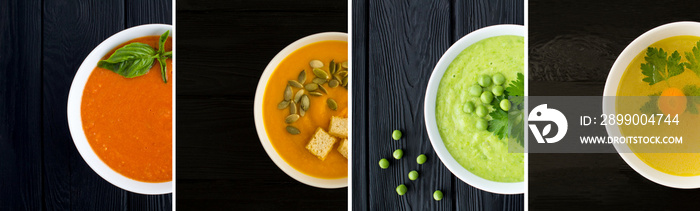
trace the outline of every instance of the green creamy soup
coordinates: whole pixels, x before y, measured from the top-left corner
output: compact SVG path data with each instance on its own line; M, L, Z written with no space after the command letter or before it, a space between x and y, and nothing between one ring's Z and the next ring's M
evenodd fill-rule
M524 39L520 36L499 36L485 39L473 44L460 53L448 67L440 82L436 100L436 117L438 129L446 147L455 160L467 170L482 178L498 182L519 182L524 181L524 158L522 153L508 153L508 142L506 138L500 139L491 132L477 129L475 124L480 117L473 113L464 112L464 106L469 100L477 105L483 104L478 97L469 96L469 87L477 83L477 78L484 74L491 76L497 73L502 73L506 78L506 85L517 79L517 73L523 73L524 59ZM493 111L492 106L486 105L489 111ZM487 114L486 119L491 120Z

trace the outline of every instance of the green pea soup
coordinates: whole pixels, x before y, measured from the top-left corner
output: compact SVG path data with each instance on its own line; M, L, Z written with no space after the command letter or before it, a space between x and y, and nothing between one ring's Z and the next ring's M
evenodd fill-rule
M464 50L456 57L448 67L440 82L436 99L436 121L440 135L447 149L455 160L466 169L476 175L485 179L498 182L524 182L524 157L522 153L508 153L508 139L500 139L490 131L476 128L476 123L481 118L474 113L466 112L467 102L471 102L478 106L482 104L480 98L469 95L469 87L478 83L478 78L485 74L491 76L497 73L503 74L506 80L504 86L517 78L517 74L524 72L524 37L507 35L488 38L475 43ZM489 113L494 110L490 105L485 105ZM490 90L494 86L492 82L485 90ZM486 120L491 120L487 114Z

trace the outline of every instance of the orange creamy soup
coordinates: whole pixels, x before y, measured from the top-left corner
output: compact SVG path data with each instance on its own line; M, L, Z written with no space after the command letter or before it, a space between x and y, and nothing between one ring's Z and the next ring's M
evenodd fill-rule
M323 161L308 151L305 147L319 126L328 132L331 116L347 117L348 95L348 90L340 86L331 89L326 82L324 86L329 93L319 96L309 96L310 106L304 117L291 124L300 130L301 134L291 135L286 129L285 117L290 114L289 109L277 109L278 103L284 100L284 92L289 80L296 80L302 70L306 70L307 76L306 83L310 83L313 78L312 69L309 65L309 61L316 59L325 62L324 70L328 70L328 63L332 60L339 62L347 61L347 41L323 41L310 44L295 51L285 58L275 69L266 85L263 101L263 120L268 138L278 154L291 166L303 173L314 177L330 179L347 177L347 159L336 150L341 140L336 142L328 156ZM326 101L329 97L337 102L337 110L333 111L327 107Z
M109 70L97 67L92 72L85 86L81 104L81 113L84 132L90 145L99 158L115 171L131 179L146 182L163 182L172 181L172 82L164 83L161 77L160 67L156 61L147 74L139 77L126 78ZM135 42L145 43L157 50L159 36L148 36L132 40L114 49L102 59L107 59L115 50L127 44ZM167 59L168 78L172 78L172 59ZM170 37L165 44L166 51L170 51L172 46Z

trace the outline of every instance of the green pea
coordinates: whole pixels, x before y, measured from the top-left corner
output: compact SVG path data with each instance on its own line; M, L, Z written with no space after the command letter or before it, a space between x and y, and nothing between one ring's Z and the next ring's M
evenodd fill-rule
M416 160L418 164L424 164L427 160L427 156L423 154L422 154L418 156Z
M469 101L467 102L466 102L463 108L463 111L467 113L471 113L474 112L475 108L475 106L473 102Z
M389 167L389 163L387 159L383 158L379 161L379 164L380 168L385 169L387 169Z
M491 85L492 84L492 80L490 76L486 75L481 75L478 79L478 83L483 87L487 87Z
M477 116L482 117L486 116L488 113L488 112L485 106L481 105L480 105L478 106L477 106L475 111L477 115Z
M404 184L400 184L396 189L397 194L399 195L403 195L407 192L407 188Z
M500 73L497 73L493 75L493 81L495 85L501 85L505 83L505 77L504 75Z
M440 201L443 197L443 193L439 190L436 190L433 195L433 197L436 201Z
M394 130L392 134L392 138L395 140L399 140L402 136L402 132L399 130Z
M486 91L482 93L480 97L481 101L485 104L487 104L491 103L491 100L492 102L494 96L493 95L491 92Z
M408 176L411 181L412 179L412 181L417 179L419 175L417 171L413 170L414 171L409 172Z
M505 111L509 111L509 110L511 107L511 103L508 99L504 99L500 101L500 105L501 109L503 109Z
M502 86L498 85L492 88L492 92L495 96L499 96L503 95L504 91L504 88Z
M399 159L401 159L403 155L403 153L402 149L398 149L393 152L393 157L398 160Z
M476 128L480 130L486 130L488 127L488 121L482 118L481 118L477 120L476 124Z
M481 95L482 91L482 87L478 85L474 85L469 88L469 94L474 97L477 97Z

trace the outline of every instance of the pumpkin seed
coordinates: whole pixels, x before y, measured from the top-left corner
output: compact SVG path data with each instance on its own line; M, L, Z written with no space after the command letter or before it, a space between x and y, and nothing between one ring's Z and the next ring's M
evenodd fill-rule
M310 63L309 63L312 68L322 68L324 66L323 62L322 62L319 60L311 60Z
M348 62L346 61L341 63L343 64L341 66L343 67L341 68L348 69L349 65L348 67Z
M334 60L331 60L329 64L329 70L331 74L335 74L336 70L337 72L336 66Z
M305 114L305 110L301 109L300 108L299 114L302 118Z
M336 71L334 72L338 73L337 72L341 71L341 64L339 63L334 64L336 65L336 69L335 67Z
M339 85L339 81L335 79L331 79L333 80L329 81L328 85L330 86L328 87L334 88L338 86Z
M297 104L293 102L295 101L291 101L289 111L290 109L290 114L296 114L297 112Z
M310 105L310 101L308 95L303 95L300 102L301 102L301 106L300 106L302 110L306 111L308 110Z
M318 68L314 68L313 71L314 75L319 78L328 79L329 77L327 73L323 70Z
M327 104L329 108L333 110L337 110L337 104L333 99L329 98L327 100Z
M299 75L298 78L298 82L303 84L304 82L305 84L306 78L306 74L305 70L302 70Z
M289 80L288 83L290 85L293 87L299 88L303 88L304 86L300 83L294 80Z
M287 132L293 135L296 135L300 133L300 130L293 126L287 126L286 128Z
M336 75L342 78L342 77L346 77L348 72L346 71L340 71L336 73Z
M342 86L347 86L348 82L348 77L344 77L342 81Z
M285 119L285 123L290 124L296 122L300 117L300 115L296 114L292 114L288 115Z
M333 77L334 79L340 81L338 82L342 81L342 78L344 78L340 76L336 74L337 75L333 75Z
M290 103L290 101L283 101L278 104L278 109L285 109Z
M314 83L319 84L317 85L321 85L325 83L326 83L327 80L322 78L315 78L311 81Z
M319 92L313 91L314 92L309 92L309 95L316 96L322 96L323 94Z
M290 86L288 85L287 85L285 90L284 93L284 100L287 101L291 100L292 96L292 90Z
M294 98L294 101L292 102L298 103L301 97L304 93L304 89L300 89L296 94Z
M321 85L318 87L320 91L321 90L323 92L327 94L328 93L326 89Z
M318 84L314 83L310 83L305 85L305 89L309 91L316 91L314 90L318 89Z

